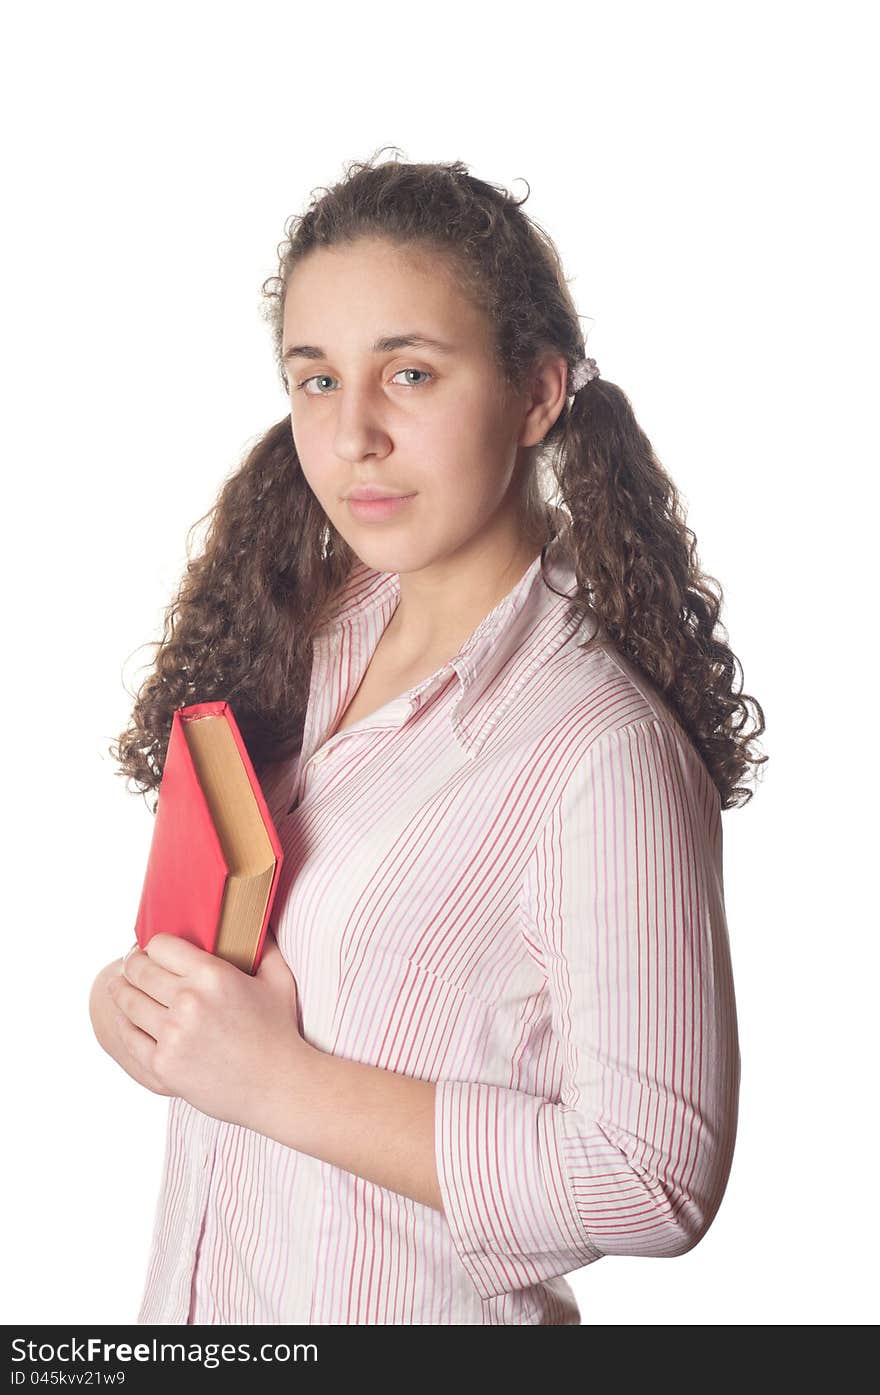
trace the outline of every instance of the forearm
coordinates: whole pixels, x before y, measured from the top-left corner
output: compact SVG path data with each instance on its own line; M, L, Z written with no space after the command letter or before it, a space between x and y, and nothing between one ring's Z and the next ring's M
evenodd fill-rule
M373 1066L337 1057L310 1046L304 1046L287 1075L279 1075L279 1088L271 1092L262 1118L255 1122L257 1130L288 1146L443 1212L435 1161L434 1084Z
M167 1094L153 1075L131 1055L120 1036L116 1020L119 1009L107 991L107 983L122 973L122 957L101 969L92 986L89 1002L90 1017L95 1035L103 1050L139 1084L158 1094Z

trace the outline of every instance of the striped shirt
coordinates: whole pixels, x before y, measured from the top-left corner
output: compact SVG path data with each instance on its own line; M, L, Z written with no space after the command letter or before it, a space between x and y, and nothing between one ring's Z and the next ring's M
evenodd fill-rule
M329 622L316 634L302 748L267 771L262 783L285 853L271 925L297 983L304 1037L325 1052L435 1082L435 1153L443 1212L173 1098L145 1287L137 1322L154 1324L580 1324L580 1313L566 1275L606 1255L676 1256L692 1248L709 1228L727 1186L737 1127L740 1056L723 887L720 797L701 758L659 693L609 641L595 614L567 616L576 576L557 538L539 556L442 669L354 725L329 737L355 693L400 596L399 576L356 565ZM587 654L580 646L599 629L602 646Z

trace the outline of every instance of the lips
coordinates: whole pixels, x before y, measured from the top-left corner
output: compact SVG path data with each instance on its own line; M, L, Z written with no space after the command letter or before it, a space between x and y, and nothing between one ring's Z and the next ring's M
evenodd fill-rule
M354 500L374 500L411 497L404 491L396 491L370 486L364 486L353 489L346 498Z
M357 497L350 495L347 499L349 509L355 518L363 522L379 522L390 518L406 509L417 495L376 496L369 498Z

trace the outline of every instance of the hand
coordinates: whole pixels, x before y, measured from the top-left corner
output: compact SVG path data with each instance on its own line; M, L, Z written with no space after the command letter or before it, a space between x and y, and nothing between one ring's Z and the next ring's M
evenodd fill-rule
M259 1117L272 1091L277 1094L280 1078L287 1078L293 1086L312 1049L302 1037L298 1025L298 994L295 980L271 931L267 931L259 967L254 976L181 938L161 933L154 935L143 950L133 948L124 959L121 973L107 987L120 1011L119 1030L129 1053L159 1081L166 1093L182 1097L201 1112L229 1122L244 1124Z

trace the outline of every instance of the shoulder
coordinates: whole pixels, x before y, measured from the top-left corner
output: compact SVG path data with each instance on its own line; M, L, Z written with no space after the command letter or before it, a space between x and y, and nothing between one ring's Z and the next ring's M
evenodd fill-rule
M574 639L552 655L542 682L537 683L531 697L532 736L557 767L556 789L562 798L574 786L592 782L600 775L606 783L610 778L619 784L675 772L677 781L691 787L699 801L708 809L721 799L694 741L667 700L646 674L606 638L590 649Z
M537 673L531 692L521 694L525 702L534 706L537 722L569 736L586 747L607 734L638 723L661 724L686 737L686 733L675 713L658 688L642 670L605 637L590 645L576 634L549 656L543 669Z

